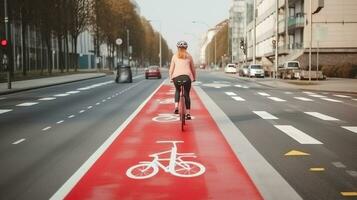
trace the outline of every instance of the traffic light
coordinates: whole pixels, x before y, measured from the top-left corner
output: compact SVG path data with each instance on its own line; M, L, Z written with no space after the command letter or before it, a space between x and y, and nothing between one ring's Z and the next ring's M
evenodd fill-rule
M3 39L0 40L1 50L4 54L5 53L7 52L8 45L8 41L9 40Z

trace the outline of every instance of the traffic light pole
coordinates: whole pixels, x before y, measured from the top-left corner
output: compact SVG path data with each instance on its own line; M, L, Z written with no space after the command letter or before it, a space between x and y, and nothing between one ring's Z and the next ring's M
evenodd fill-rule
M8 24L9 18L8 20L7 4L7 0L4 0L4 13L5 35L6 40L9 41L8 32ZM7 63L8 79L8 89L11 89L12 88L11 83L11 73L12 69L11 68L11 64L10 66L8 62ZM6 47L6 53L5 53L7 57L8 51ZM7 61L9 60L8 58Z

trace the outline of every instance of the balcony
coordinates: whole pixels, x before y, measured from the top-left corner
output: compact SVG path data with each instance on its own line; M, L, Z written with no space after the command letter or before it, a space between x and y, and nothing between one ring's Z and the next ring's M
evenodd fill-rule
M304 28L305 26L305 17L302 15L298 15L297 13L297 15L293 17L289 17L288 22L288 27L289 29L293 29Z

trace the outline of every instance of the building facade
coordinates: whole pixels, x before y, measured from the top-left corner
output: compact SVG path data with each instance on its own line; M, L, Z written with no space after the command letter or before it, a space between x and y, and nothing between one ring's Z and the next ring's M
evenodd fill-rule
M241 60L244 59L244 54L241 48L240 47L240 41L245 39L245 27L246 22L245 21L246 15L245 10L246 12L246 7L245 9L246 4L245 0L233 0L233 2L229 12L230 17L229 18L229 44L231 59L230 59L232 63L237 63Z

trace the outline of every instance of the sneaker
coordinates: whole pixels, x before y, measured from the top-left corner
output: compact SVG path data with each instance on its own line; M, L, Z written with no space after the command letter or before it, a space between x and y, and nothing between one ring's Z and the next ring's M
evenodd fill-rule
M186 120L191 120L191 118L190 114L186 114Z
M175 114L179 114L178 108L175 108L174 113Z

